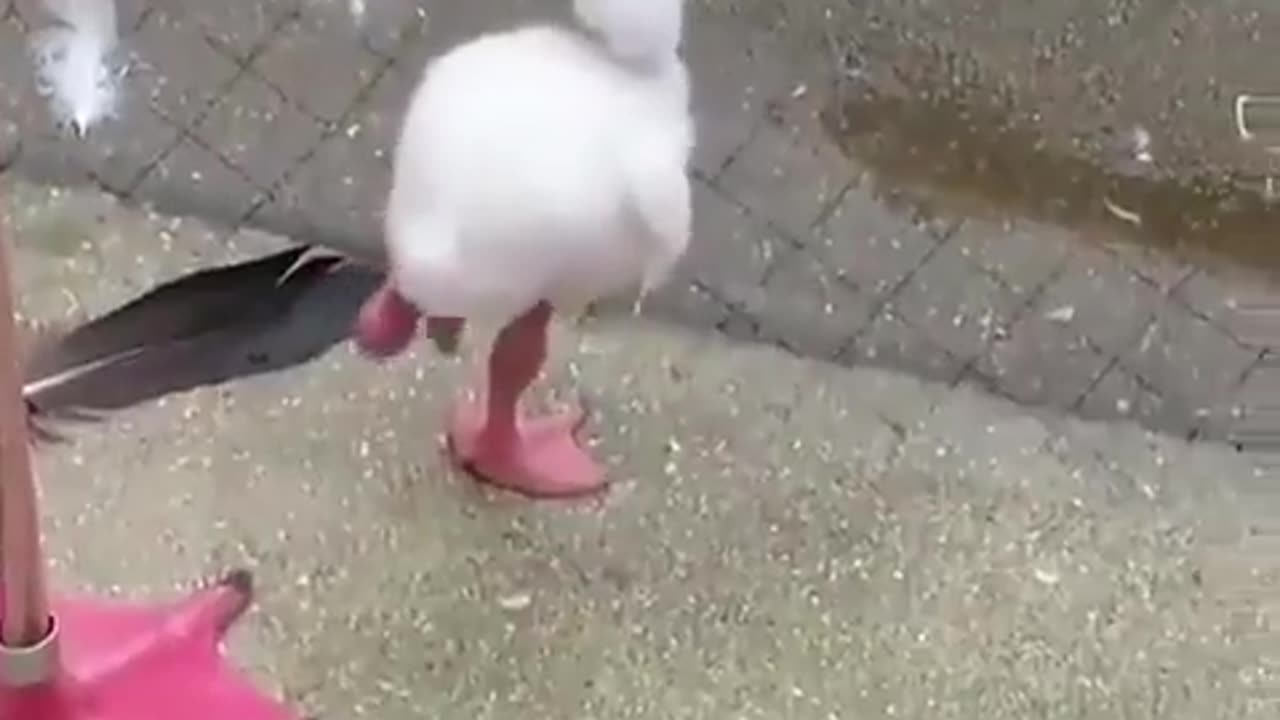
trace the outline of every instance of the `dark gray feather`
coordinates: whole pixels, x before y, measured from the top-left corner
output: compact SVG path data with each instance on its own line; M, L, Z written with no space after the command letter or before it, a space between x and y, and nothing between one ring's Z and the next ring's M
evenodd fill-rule
M381 279L378 272L334 256L305 257L309 247L297 247L265 257L229 266L194 272L159 286L128 303L61 336L38 341L27 359L24 392L38 437L52 441L58 435L48 428L48 420L90 421L105 413L177 392L306 363L348 337L360 305Z

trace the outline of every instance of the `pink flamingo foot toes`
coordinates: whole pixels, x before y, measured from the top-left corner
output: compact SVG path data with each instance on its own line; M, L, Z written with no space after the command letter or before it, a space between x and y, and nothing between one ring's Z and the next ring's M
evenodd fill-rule
M43 720L219 720L292 720L293 715L271 698L257 691L221 654L222 639L231 624L242 615L252 599L251 575L236 571L215 584L181 598L160 604L128 604L74 598L56 603L61 643L57 674L52 681L18 685L0 682L0 718Z
M576 437L586 418L581 410L566 411L540 417L520 419L516 441L499 445L486 440L483 431L485 416L483 405L467 403L457 408L449 437L449 449L456 461L478 479L498 487L538 499L565 499L592 494L603 489L606 484L603 469L588 454Z

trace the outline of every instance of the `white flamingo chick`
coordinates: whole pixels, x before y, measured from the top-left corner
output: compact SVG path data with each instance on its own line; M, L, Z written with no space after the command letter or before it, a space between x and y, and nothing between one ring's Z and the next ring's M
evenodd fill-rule
M575 312L602 298L635 290L646 292L662 282L686 250L691 230L691 198L687 168L694 140L687 71L678 53L683 17L682 0L574 0L578 28L536 26L481 36L432 60L412 96L394 155L394 177L383 228L390 266L387 282L363 307L355 333L362 348L385 357L407 348L422 316L436 341L455 338L469 319L501 324L489 356L487 384L475 401L459 401L447 435L454 458L481 480L534 497L566 497L592 492L604 486L603 472L577 441L581 409L535 418L520 414L517 401L540 372L546 356L548 326L553 310Z

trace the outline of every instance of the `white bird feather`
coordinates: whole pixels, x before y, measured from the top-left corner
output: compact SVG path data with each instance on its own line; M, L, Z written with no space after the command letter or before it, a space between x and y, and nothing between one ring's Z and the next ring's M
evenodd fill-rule
M357 25L363 25L366 18L367 9L365 0L348 0L348 8L351 16Z
M56 23L33 34L30 45L38 93L49 99L53 116L59 125L70 126L78 136L84 136L92 126L116 114L120 73L112 67L111 60L118 43L117 14L115 0L42 0Z

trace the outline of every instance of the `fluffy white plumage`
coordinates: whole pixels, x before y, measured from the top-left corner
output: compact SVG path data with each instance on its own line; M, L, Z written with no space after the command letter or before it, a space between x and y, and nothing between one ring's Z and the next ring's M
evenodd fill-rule
M400 294L427 314L507 322L544 299L563 311L576 312L602 297L639 288L642 294L663 281L686 250L691 229L691 196L686 170L693 143L687 72L677 53L681 32L682 0L574 0L579 19L599 35L553 26L538 26L481 36L431 61L411 99L395 154L394 180L384 223L393 280Z
M352 18L358 25L363 23L366 17L367 11L365 0L348 0L348 9Z
M31 38L31 52L34 64L37 90L50 100L53 115L59 124L69 125L78 135L83 136L91 126L114 114L116 107L119 75L111 66L110 59L118 44L117 16L115 0L42 0L56 22L54 26L37 31Z

